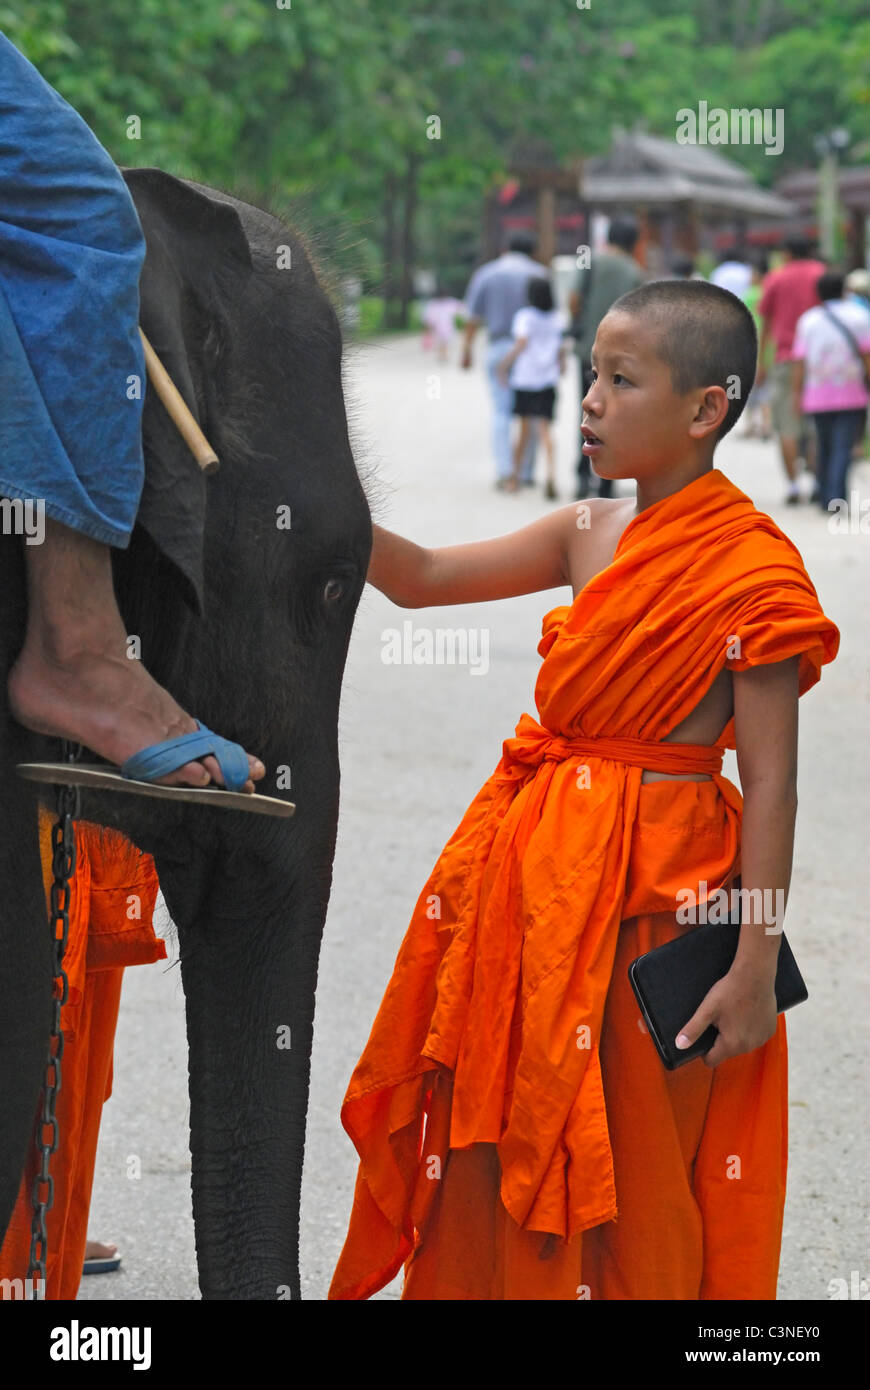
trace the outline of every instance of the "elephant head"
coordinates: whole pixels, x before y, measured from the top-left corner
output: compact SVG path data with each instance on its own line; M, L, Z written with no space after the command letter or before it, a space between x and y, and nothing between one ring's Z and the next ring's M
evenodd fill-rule
M146 392L143 428L147 479L130 548L113 553L118 604L147 668L193 716L259 756L268 770L258 790L295 801L296 816L280 820L130 796L84 793L82 816L119 829L155 858L160 883L178 932L188 1028L193 1205L201 1291L206 1298L263 1299L299 1295L298 1220L318 956L330 888L339 798L337 724L342 675L355 611L365 580L372 538L369 508L349 444L341 381L341 336L335 313L299 237L279 219L222 193L149 169L124 171L146 236L147 255L141 282L141 324L221 459L218 472L205 478L152 392Z

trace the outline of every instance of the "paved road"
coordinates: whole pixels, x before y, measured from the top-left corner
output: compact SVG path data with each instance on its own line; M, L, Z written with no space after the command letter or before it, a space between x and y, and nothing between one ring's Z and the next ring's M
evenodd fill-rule
M567 590L426 613L426 624L490 628L489 678L474 677L468 666L385 666L381 660L381 632L411 617L369 587L363 596L351 643L341 709L342 794L334 883L321 961L303 1202L302 1264L304 1297L323 1300L346 1229L357 1160L337 1118L347 1079L365 1042L419 889L475 792L495 765L521 711L532 711L541 615L571 597ZM870 1277L866 1150L870 1037L868 1018L868 699L870 695L870 535L832 536L816 508L786 508L775 446L727 438L716 463L789 533L800 549L826 611L842 630L841 655L801 703L799 815L788 931L808 982L811 998L791 1019L791 1158L780 1289L782 1299L825 1300L831 1278ZM105 1108L90 1231L123 1249L122 1273L83 1280L82 1299L186 1299L198 1297L190 1206L185 1034L176 944L169 940L170 961L127 971L117 1036L114 1093ZM376 520L424 544L450 544L505 533L543 514L549 505L536 488L510 497L493 491L484 376L434 364L410 338L359 349L346 366L348 399L357 459L377 474ZM577 388L572 374L565 382L558 432L561 501L572 497ZM855 469L853 484L870 500L870 464ZM127 1179L129 1156L141 1158L142 1178ZM736 781L733 753L725 772ZM398 1297L398 1283L378 1297Z

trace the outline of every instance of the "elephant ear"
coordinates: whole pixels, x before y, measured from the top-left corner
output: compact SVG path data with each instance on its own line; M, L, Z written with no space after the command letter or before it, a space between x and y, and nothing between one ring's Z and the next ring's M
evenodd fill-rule
M219 284L228 274L242 276L253 272L250 247L236 208L216 194L154 168L122 170L145 233L147 252L140 282L140 324L191 411L206 433L208 422L203 419L203 389L208 370L207 345L215 307L220 301ZM181 577L185 599L196 613L204 612L204 544L207 480L151 386L146 388L143 422L145 477L137 520Z

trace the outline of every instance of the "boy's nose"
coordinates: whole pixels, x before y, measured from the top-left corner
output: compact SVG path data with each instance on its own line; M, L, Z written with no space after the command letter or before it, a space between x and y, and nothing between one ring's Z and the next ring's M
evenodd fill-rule
M600 403L596 393L597 381L591 383L587 391L581 401L581 411L588 411L600 408Z

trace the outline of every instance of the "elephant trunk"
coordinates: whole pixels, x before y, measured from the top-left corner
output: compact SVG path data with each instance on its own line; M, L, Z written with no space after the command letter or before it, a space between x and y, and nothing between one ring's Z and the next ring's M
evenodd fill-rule
M180 933L188 1034L193 1206L201 1293L205 1299L264 1300L299 1297L299 1212L318 955L329 889L321 883L319 893L301 904L289 886L285 899L268 913L209 920ZM218 884L210 903L222 901Z

